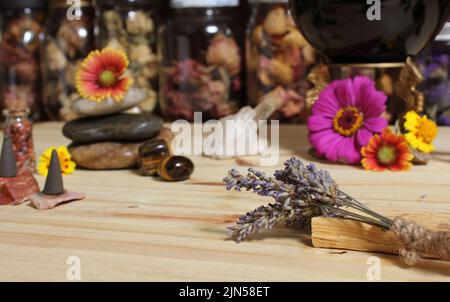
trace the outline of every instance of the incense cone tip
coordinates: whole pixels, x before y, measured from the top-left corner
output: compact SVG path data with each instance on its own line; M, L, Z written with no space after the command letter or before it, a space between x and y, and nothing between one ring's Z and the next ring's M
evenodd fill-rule
M17 176L17 169L16 160L13 148L11 139L7 136L4 136L1 154L0 161L0 177L7 178L12 178Z

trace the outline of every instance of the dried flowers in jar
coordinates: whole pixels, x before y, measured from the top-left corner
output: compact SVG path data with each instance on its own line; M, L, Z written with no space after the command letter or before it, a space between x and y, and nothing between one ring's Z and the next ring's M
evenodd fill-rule
M307 74L317 62L317 57L313 49L304 38L296 26L290 12L288 5L288 0L251 0L252 13L248 27L246 40L247 74L247 87L250 104L255 105L268 93L279 87L285 89L285 103L272 118L287 122L300 122L305 120L306 114L305 97L309 84L306 78Z
M95 10L90 1L82 0L75 9L64 0L50 0L48 13L49 15L45 27L44 52L44 64L43 68L44 80L44 104L47 115L50 119L59 120L69 120L77 117L75 113L71 110L71 105L78 97L76 92L75 73L84 58L94 48L95 36L94 38Z
M18 175L24 172L34 173L36 169L34 148L32 134L32 124L28 116L30 111L27 102L28 100L9 97L5 99L5 107L3 114L5 117L5 121L3 127L4 135L10 137L13 147L14 153L16 158Z
M98 44L101 48L108 47L123 51L127 54L130 62L128 70L136 88L141 90L145 93L146 97L138 106L140 112L149 112L153 111L157 103L157 86L158 60L156 52L156 43L157 17L158 1L152 0L99 0L97 3L99 7L98 14L99 18L98 35Z
M39 37L43 30L43 25L45 18L45 13L46 1L38 0L17 0L15 1L0 1L0 8L1 27L0 32L0 73L1 77L0 86L0 98L2 102L7 98L16 98L25 100L27 102L31 112L31 118L35 120L43 118L42 105L40 61L41 63L40 41ZM4 108L5 104L2 103L1 107Z
M242 98L242 72L243 68L242 47L244 36L239 15L239 1L235 0L220 1L212 0L198 1L186 0L174 0L170 2L173 10L172 16L162 28L160 32L158 47L162 62L160 77L160 100L161 108L165 116L171 119L182 119L193 121L195 112L203 112L203 120L217 119L236 112L239 108Z
M425 81L420 88L424 94L426 99L426 108L425 108L427 115L436 121L440 125L450 126L450 98L448 97L450 94L450 19L444 27L442 31L430 45L417 56L416 61L425 77Z

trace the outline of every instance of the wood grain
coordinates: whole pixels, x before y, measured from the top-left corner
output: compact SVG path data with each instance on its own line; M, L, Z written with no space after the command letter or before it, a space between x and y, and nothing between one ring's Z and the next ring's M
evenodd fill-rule
M399 250L401 246L395 238L393 233L378 227L365 224L355 221L321 217L319 218L314 218L312 224L312 232L311 237L313 246L317 248L326 248L389 253L390 254L398 254ZM413 221L431 230L438 231L450 231L450 214L426 213L406 214L389 212L388 214L382 213L393 219L399 216L408 221Z
M252 159L234 160L219 161L200 157L192 157L196 168L191 180L180 183L167 183L155 178L140 177L133 171L109 171L99 172L79 170L63 179L67 188L87 194L86 200L65 205L50 211L38 211L28 205L0 207L0 281L66 281L67 259L72 256L80 257L82 281L341 281L367 281L368 257L375 255L381 258L383 281L450 281L450 265L437 261L427 261L416 268L407 268L394 256L370 253L312 248L310 236L299 231L282 228L265 233L239 245L226 239L226 228L241 214L270 201L250 193L227 192L221 183L226 171L235 166L243 172ZM319 162L309 156L306 129L301 126L283 126L281 130L281 156L278 166L261 168L269 173L282 166L283 161L292 156L297 156L307 161L315 161L320 168L328 169L344 191L370 206L385 211L450 214L450 129L441 129L433 159L428 166L414 167L413 171L404 173L368 173L359 168ZM70 143L61 135L61 123L43 123L35 126L34 135L37 155L46 148ZM42 177L37 178L41 186L44 181Z

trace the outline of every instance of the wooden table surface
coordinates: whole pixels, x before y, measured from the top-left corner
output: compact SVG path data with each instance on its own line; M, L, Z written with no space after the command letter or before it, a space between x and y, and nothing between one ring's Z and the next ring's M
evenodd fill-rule
M366 281L371 256L379 257L381 264L381 281L450 281L450 264L437 261L427 261L414 268L405 267L396 256L360 252L313 249L308 234L283 228L268 232L240 245L226 239L226 226L231 225L237 216L269 201L249 193L227 192L221 183L226 171L235 166L244 171L247 167L232 160L219 161L200 157L192 157L197 169L191 179L182 183L171 183L139 176L134 171L104 171L100 172L77 170L74 174L64 178L66 188L87 194L87 200L64 205L49 211L39 211L26 204L0 207L0 281L67 281L68 259L74 256L81 260L81 281L351 281ZM429 166L414 167L413 171L399 174L366 172L359 168L318 162L319 167L328 169L344 191L354 196L371 207L387 211L425 211L450 213L450 129L441 129L436 144L437 149ZM284 160L294 155L309 161L316 161L308 155L306 129L302 126L282 126L281 131L281 155L279 168ZM61 123L36 124L34 135L37 154L41 154L45 148L69 143L61 134ZM263 168L269 174L276 168ZM38 177L41 186L45 179Z

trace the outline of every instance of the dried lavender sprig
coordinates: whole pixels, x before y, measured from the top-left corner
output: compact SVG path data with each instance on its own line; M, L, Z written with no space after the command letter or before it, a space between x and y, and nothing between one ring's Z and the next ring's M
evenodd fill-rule
M387 229L391 228L390 227L390 223L386 223L382 221L365 216L352 212L340 209L341 208L332 207L325 205L317 204L316 206L320 208L325 212L328 212L333 214L337 217L339 217L345 219L350 219L359 221L365 223L381 227Z
M282 221L286 220L289 215L287 211L284 211L278 207L273 205L267 206L262 206L247 214L243 216L241 216L235 226L229 227L230 232L228 234L230 238L234 238L238 243L244 240L249 236L253 234L259 233L262 229L269 229L273 228L276 224Z
M344 203L347 203L349 207L352 207L365 213L369 215L377 218L386 225L390 225L394 222L392 220L380 214L373 211L365 205L360 202L351 196L339 190L338 189L338 194L342 194L342 200L344 200Z
M327 171L317 169L314 164L304 165L302 161L296 158L292 158L285 162L285 169L281 170L275 171L274 175L277 180L293 185L297 188L299 194L304 193L308 194L315 193L322 195L323 197L327 196L332 199L336 198L337 185Z
M284 179L290 181L294 180L294 183L304 183L301 178L309 180L310 187L313 191L321 193L326 192L329 197L335 198L337 208L341 207L352 208L374 217L381 222L368 220L367 221L384 227L391 224L392 221L381 215L372 211L366 206L347 194L339 190L336 184L327 171L317 169L315 165L311 164L304 166L300 159L292 158L285 163L285 171L276 171L275 174L280 179ZM326 201L324 195L322 195L322 202ZM356 216L352 213L349 213L348 216ZM346 212L340 210L339 212L343 214ZM338 194L342 195L342 199L341 196L335 196Z
M246 176L241 175L236 169L230 170L224 181L228 190L235 189L238 193L242 189L251 190L261 196L269 196L275 199L276 203L263 206L241 217L237 223L230 228L229 236L239 242L245 239L252 234L257 233L264 229L270 228L279 223L291 224L297 222L308 225L312 218L319 216L336 217L355 220L389 229L393 221L373 211L352 197L339 190L337 185L327 171L317 169L313 164L305 165L298 159L292 158L285 163L285 168L274 173L275 178L269 177L264 173L251 168ZM343 208L351 209L355 211L348 211Z

